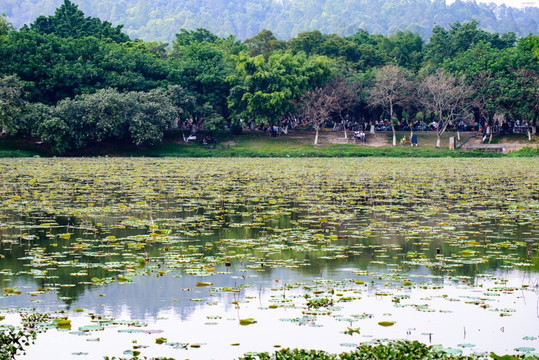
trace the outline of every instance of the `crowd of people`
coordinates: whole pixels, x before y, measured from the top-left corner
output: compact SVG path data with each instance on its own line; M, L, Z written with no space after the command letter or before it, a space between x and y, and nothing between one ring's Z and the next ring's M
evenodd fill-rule
M491 133L498 135L514 133L526 133L529 129L530 124L512 120L496 119L490 128L484 120L477 123L471 124L461 120L448 126L447 131L458 131L462 132L471 131L481 132L485 138ZM296 117L284 117L272 124L262 123L251 119L246 121L240 120L239 125L241 129L265 132L271 137L276 137L280 135L286 135L291 130L313 130L313 125L309 121ZM371 123L357 121L348 117L344 122L327 122L324 129L332 131L343 131L345 126L347 131L354 132L353 139L355 143L363 143L367 142L367 133L375 131L391 131L391 125L387 119L377 120ZM443 122L438 122L434 120L426 121L420 119L413 121L395 121L394 125L396 131L437 131L439 127L444 126ZM188 118L186 119L176 119L173 125L173 128L194 133L204 129L202 120ZM215 146L216 140L214 137L206 136L203 140L203 144L208 147ZM411 138L407 143L413 142ZM229 131L231 126L226 126Z

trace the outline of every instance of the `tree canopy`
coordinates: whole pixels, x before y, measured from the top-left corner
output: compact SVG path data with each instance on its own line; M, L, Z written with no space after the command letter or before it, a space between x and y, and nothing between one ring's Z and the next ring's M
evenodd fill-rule
M101 21L100 19L91 17L85 17L83 12L79 10L77 5L68 0L64 0L64 3L56 10L54 15L48 17L40 16L30 25L30 29L40 34L52 34L64 38L81 38L89 36L109 38L117 42L124 42L129 40L128 36L122 32L122 25L113 27L111 23L106 21Z

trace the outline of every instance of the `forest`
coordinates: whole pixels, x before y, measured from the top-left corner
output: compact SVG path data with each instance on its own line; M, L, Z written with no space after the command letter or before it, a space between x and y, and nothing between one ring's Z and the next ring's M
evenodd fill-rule
M366 124L384 120L393 131L401 124L418 120L435 123L439 137L452 124L484 124L490 128L500 121L516 121L529 124L534 130L539 113L539 35L518 36L513 32L495 33L480 29L478 21L455 22L446 27L434 26L428 42L417 32L399 30L390 35L374 34L361 29L347 37L315 30L302 32L287 40L279 39L271 30L263 30L243 41L232 35L221 36L203 27L195 30L180 29L171 44L130 38L121 26L86 15L72 2L65 0L52 16L38 16L33 22L18 29L13 26L5 15L0 17L0 120L3 133L12 136L37 138L59 155L114 139L129 141L139 146L160 143L168 128L213 131L226 128L239 132L245 124L262 126L303 124L319 132L328 122Z
M170 42L174 41L176 32L180 29L193 30L204 28L219 36L233 35L243 40L251 37L266 29L271 30L277 38L288 40L302 32L318 30L324 33L333 33L349 37L361 29L373 34L391 35L399 30L416 32L424 39L428 39L435 25L446 27L453 23L477 20L480 28L497 33L513 32L520 36L539 33L539 8L533 7L518 9L505 6L458 0L448 4L443 0L307 0L186 0L182 1L156 0L77 0L80 9L90 16L108 21L115 25L124 25L124 32L132 38ZM3 0L0 4L0 13L6 13L8 19L17 29L33 22L39 15L52 15L63 0Z

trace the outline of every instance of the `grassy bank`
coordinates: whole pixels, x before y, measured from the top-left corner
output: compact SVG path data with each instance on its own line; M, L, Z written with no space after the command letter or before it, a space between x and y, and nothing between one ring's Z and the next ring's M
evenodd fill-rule
M343 141L342 133L325 132L321 134L320 146L313 146L314 133L310 132L295 132L288 135L271 138L260 132L252 132L234 136L229 133L222 133L217 135L218 142L215 148L206 148L200 143L205 134L198 134L198 140L184 144L182 134L178 132L168 134L162 144L142 148L138 148L128 143L106 143L97 145L90 148L68 154L65 156L113 156L154 157L502 157L507 155L477 150L470 151L462 150L449 150L447 145L449 136L455 135L448 133L442 139L442 148L435 148L436 136L433 132L417 133L419 141L419 146L415 147L404 145L391 146L391 132L377 134L377 141L383 140L381 146L367 142L367 144L355 144L351 141ZM11 138L0 138L0 157L10 157L53 156L44 146L31 141ZM512 156L539 156L539 152L531 147L508 155ZM399 132L397 136L398 142L404 136L410 133ZM463 134L462 139L464 140L471 134Z

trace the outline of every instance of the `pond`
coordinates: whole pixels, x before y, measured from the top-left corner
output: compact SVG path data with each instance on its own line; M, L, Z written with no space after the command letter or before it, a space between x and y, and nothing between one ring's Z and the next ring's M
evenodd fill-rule
M0 299L0 330L11 326L32 327L40 331L34 344L16 359L86 359L140 356L182 359L235 359L248 352L273 351L282 347L320 349L335 353L348 351L359 344L387 339L413 339L457 353L539 353L539 159L181 159L117 158L37 159L0 159L0 279L3 290Z

